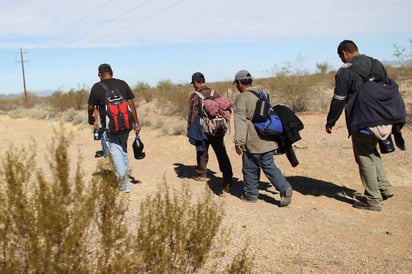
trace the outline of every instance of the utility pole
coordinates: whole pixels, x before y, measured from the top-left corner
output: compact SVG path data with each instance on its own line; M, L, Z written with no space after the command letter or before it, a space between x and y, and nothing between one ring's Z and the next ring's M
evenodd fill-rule
M22 48L20 48L20 61L22 68L23 81L24 89L25 102L27 103L27 95L26 84L25 77L24 62L28 62L29 61L24 61L23 56L24 53L23 52Z

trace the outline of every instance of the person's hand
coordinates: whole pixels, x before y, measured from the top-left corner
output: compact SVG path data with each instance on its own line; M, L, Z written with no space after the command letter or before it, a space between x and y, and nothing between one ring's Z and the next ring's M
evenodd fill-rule
M243 149L241 145L235 145L235 149L237 154L240 155L243 153Z
M139 134L141 130L141 125L139 124L137 125L135 125L134 130L135 130L135 134Z
M325 127L327 133L330 134L332 133L332 127L327 125Z
M88 121L89 125L94 125L96 121L94 120L96 120L92 115L88 117Z

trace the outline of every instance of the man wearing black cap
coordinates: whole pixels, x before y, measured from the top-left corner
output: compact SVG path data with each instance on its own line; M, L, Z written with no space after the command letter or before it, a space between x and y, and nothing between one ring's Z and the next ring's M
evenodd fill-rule
M232 168L224 143L224 134L212 135L206 134L207 138L204 143L201 149L197 149L196 161L197 160L196 174L193 178L194 180L203 181L207 181L207 165L209 157L208 150L210 145L211 145L216 155L219 165L220 170L223 174L223 186L224 190L228 191L231 184L233 175ZM191 125L199 115L199 111L201 107L201 101L198 95L195 92L191 94L189 102L188 121L187 127L188 131ZM200 93L205 97L210 96L213 90L205 85L205 76L200 72L196 72L192 75L192 79L191 83L196 91ZM213 98L218 98L221 96L215 91L213 91Z
M133 100L134 96L128 84L122 80L113 78L113 72L111 66L108 64L101 64L98 68L98 74L100 81L94 84L91 90L88 101L88 123L93 126L96 122L93 113L96 108L99 110L100 120L102 128L106 129L102 137L103 141L106 142L109 152L114 164L116 178L119 184L120 191L125 192L130 192L130 185L128 173L128 165L127 144L129 133L129 131L120 133L107 130L108 126L106 123L106 112L107 90L117 91L127 102L132 113L133 119L132 127L136 134L140 133L141 127L137 115L136 108Z

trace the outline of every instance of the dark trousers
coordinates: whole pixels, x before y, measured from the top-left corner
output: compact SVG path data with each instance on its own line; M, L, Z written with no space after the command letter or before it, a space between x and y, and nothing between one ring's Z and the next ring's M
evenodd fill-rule
M228 179L226 180L232 179L233 175L231 163L226 150L224 142L224 135L218 136L207 135L208 139L205 143L205 147L203 151L197 151L197 167L196 172L197 176L207 177L207 164L209 159L209 155L208 150L210 145L211 145L216 155L218 162L219 168L223 175L223 179Z

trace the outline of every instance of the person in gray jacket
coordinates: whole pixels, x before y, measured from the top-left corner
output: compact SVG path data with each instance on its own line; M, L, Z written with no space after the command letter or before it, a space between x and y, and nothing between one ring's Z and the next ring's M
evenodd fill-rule
M242 155L242 170L244 182L244 194L240 197L244 200L250 202L256 202L259 195L259 188L260 170L262 170L271 183L280 193L281 199L279 203L281 207L291 204L293 189L274 162L274 153L277 148L276 141L262 139L258 134L252 122L252 120L258 98L253 92L247 90L258 92L258 89L252 86L253 79L250 73L245 70L241 70L236 73L235 78L233 83L240 93L236 98L234 104L234 123L235 133L234 142L237 155Z

